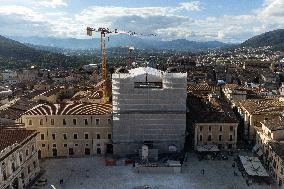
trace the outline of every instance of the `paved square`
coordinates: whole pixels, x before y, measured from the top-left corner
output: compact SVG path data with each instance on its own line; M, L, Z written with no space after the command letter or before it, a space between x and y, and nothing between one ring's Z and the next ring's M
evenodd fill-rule
M40 164L46 171L44 176L47 177L48 185L37 188L47 189L52 188L51 185L54 185L58 189L132 189L138 186L142 186L147 185L151 188L158 189L274 189L274 186L263 184L262 185L254 184L250 186L247 186L245 180L237 169L232 167L233 157L229 157L229 160L208 160L198 161L196 154L189 154L187 161L181 174L139 174L134 172L131 166L120 166L108 167L104 165L104 159L101 157L77 158L57 159L51 159L45 160ZM60 186L59 182L60 178L64 180L64 184ZM201 169L205 169L205 174L201 175ZM234 176L234 170L238 172L238 176Z

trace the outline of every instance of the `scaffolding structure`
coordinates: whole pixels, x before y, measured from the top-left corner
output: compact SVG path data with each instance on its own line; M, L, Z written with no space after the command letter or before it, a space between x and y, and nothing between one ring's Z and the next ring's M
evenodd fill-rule
M149 67L142 67L129 70L129 73L121 73L113 74L112 79L113 109L113 135L114 153L119 155L132 154L137 154L144 143L159 150L159 152L165 153L169 152L169 146L176 146L177 151L183 150L186 126L186 102L187 94L186 90L187 82L187 73L168 73Z

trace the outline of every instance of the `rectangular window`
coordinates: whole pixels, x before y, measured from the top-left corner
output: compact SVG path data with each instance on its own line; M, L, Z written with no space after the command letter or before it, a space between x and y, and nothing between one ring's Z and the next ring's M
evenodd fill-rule
M201 132L203 128L202 127L201 125L199 128Z
M56 139L55 134L52 134L52 139L55 140Z
M73 119L73 125L77 125L77 119Z
M233 131L233 126L230 126L230 131Z
M202 141L202 135L199 136L199 141Z
M78 144L73 145L76 147L78 147Z
M108 139L111 139L112 137L112 135L110 134L108 134Z
M208 135L208 141L211 141L212 140L212 136L210 135Z
M95 119L96 126L97 125L101 124L100 123L100 119Z
M219 141L222 141L222 135L219 135Z
M88 125L88 119L84 119L85 126L86 125Z
M56 148L56 144L51 145L54 147L52 148Z
M40 119L40 125L43 125L43 119Z
M87 133L85 133L85 139L88 139L89 138L89 134Z
M210 132L211 130L211 126L210 125L208 129L209 129Z
M64 147L67 147L67 144L64 144Z
M63 119L63 125L66 125L66 119Z
M219 131L223 131L223 127L221 125L219 128Z
M100 134L95 135L97 136L97 139L100 139Z
M44 134L41 134L41 140L44 140Z
M21 154L19 156L20 162L24 161L23 160L23 158Z
M67 140L67 134L63 134L63 139L66 140Z
M233 136L231 135L230 134L230 139L228 140L232 141L233 140Z
M134 88L162 88L163 85L162 82L134 82Z
M43 149L45 146L45 144L42 144Z
M32 125L32 120L29 120L29 125Z
M12 171L14 172L16 169L15 163L13 161L12 166Z
M54 119L51 119L51 125L54 125Z
M74 134L73 137L74 135L74 139L78 139L78 134Z

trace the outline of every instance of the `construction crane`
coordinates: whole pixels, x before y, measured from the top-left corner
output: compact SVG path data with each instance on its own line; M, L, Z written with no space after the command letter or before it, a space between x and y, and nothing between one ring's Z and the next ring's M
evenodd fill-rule
M101 66L102 64L102 70L101 75L102 73L102 78L103 84L102 82L103 94L103 99L104 103L107 103L108 101L106 85L107 79L107 75L106 58L106 38L108 34L113 33L107 28L100 28L96 29L89 27L87 27L87 34L88 36L92 36L92 32L96 32L100 33L100 44L102 57L102 61ZM115 30L115 34L117 31L118 30Z
M100 33L100 43L102 59L102 81L104 81L102 85L103 89L103 99L104 103L107 103L108 101L106 85L107 79L107 73L106 54L106 38L107 38L109 42L109 35L112 34L126 34L132 36L156 36L156 34L144 34L131 31L118 31L118 29L110 30L112 29L106 28L102 28L94 29L96 28L87 27L87 34L88 36L92 36L92 33L95 32ZM131 58L129 58L129 63L131 60Z

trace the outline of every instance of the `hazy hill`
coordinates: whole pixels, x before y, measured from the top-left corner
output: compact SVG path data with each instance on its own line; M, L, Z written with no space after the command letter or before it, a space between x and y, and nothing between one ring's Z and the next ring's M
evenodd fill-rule
M123 35L119 35L111 36L107 44L108 48L114 47L125 46L133 46L140 49L161 49L184 50L196 50L214 48L218 48L227 46L227 44L220 42L216 41L200 42L193 41L189 41L185 39L181 39L169 41L164 41L158 40L154 38L140 38L135 36ZM14 39L23 43L29 43L35 45L56 47L60 48L81 49L100 49L100 39L96 38L86 39L64 38L42 37L11 37Z
M240 46L249 47L258 47L269 46L273 46L273 49L276 50L280 50L284 51L284 29L279 29L277 30L276 30L264 33L251 38L245 41L244 43L240 44Z
M77 57L68 57L62 54L58 53L52 53L45 51L37 50L31 47L29 47L21 43L2 36L0 34L0 67L23 67L33 65L40 65L43 67L66 66L75 65L79 63L79 61Z

